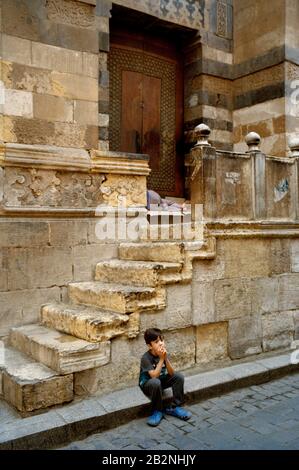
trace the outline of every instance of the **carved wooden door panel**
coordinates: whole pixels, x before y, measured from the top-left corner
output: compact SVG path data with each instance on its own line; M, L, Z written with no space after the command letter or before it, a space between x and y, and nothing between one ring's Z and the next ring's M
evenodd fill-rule
M147 153L150 157L151 174L148 178L148 187L158 192L162 195L183 196L183 155L179 153L182 140L182 92L181 71L178 60L174 54L167 55L162 48L162 54L151 46L149 51L148 43L144 39L136 41L126 41L123 36L117 36L112 44L109 56L110 84L110 150L134 153Z

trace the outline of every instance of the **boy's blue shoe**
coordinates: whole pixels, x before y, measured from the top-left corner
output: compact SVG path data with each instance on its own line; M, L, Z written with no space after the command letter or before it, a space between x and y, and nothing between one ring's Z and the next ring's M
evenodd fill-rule
M157 410L152 413L152 415L148 418L147 423L148 425L153 426L158 426L164 416L164 414L160 411Z
M188 411L178 406L174 408L166 408L165 411L166 414L173 416L186 421L190 419L191 417L191 413Z

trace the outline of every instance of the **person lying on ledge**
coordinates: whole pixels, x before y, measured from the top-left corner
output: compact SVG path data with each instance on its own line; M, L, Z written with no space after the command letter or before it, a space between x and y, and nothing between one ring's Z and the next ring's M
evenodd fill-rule
M164 199L156 192L152 190L147 190L147 209L150 210L152 206L156 206L154 207L158 209L173 212L171 211L179 212L181 212L180 211L184 213L186 210L186 205L184 204L179 204L170 200L166 199Z

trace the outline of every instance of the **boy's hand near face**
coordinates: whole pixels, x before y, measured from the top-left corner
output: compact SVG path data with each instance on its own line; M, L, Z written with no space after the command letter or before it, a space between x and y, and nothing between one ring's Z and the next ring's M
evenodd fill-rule
M158 351L158 354L160 358L165 360L167 356L167 352L165 346L166 345L161 345Z

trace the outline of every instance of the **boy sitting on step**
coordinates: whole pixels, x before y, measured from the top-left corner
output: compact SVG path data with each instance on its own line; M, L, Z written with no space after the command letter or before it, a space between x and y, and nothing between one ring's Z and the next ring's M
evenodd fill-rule
M180 406L184 400L184 377L180 372L175 372L169 360L162 333L160 329L154 328L150 328L145 331L144 336L145 341L148 347L148 351L142 356L140 368L139 385L143 393L151 399L152 405L152 413L147 422L151 426L157 426L161 421L165 413L174 416L183 420L187 420L191 417L191 413L185 410ZM162 390L172 386L173 394L173 398L172 405L163 410L162 399Z

